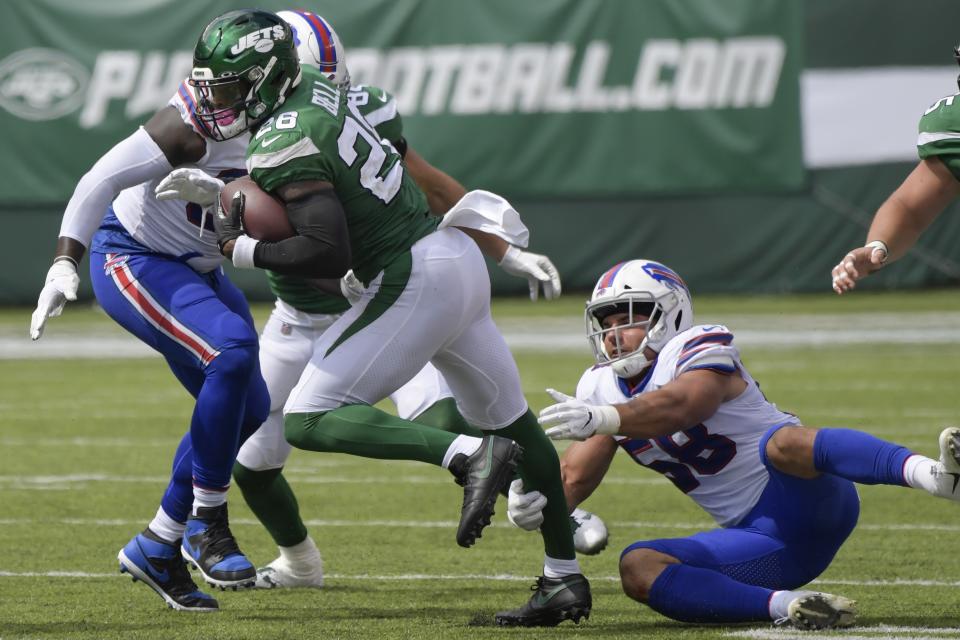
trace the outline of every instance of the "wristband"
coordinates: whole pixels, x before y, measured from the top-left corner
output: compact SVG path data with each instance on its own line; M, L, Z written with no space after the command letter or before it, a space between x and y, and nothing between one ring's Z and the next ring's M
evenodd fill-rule
M76 269L78 266L78 261L70 256L68 255L59 255L54 258L53 263L60 261L67 261L71 263Z
M873 250L879 249L883 251L883 255L880 264L885 264L889 256L889 249L885 242L878 240L874 240L867 243L864 247L870 248Z
M255 268L254 255L255 249L259 241L247 235L239 235L236 239L233 251L232 260L233 265L238 268Z
M611 435L618 433L621 424L619 412L615 406L611 405L603 405L591 407L591 411L596 411L596 421L597 425L596 434Z

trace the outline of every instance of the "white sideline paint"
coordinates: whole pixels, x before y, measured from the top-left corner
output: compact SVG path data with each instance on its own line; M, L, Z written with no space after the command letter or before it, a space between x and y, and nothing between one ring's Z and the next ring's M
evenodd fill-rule
M734 330L737 345L777 348L855 344L935 344L960 342L960 312L917 312L910 315L911 331L904 331L902 314L891 313L807 314L793 314L788 317L772 314L727 315L722 318L702 317L697 320L707 324L718 321ZM50 334L35 343L25 333L0 332L0 359L32 359L83 358L90 359L160 357L155 352L132 336L98 327L89 331L62 335ZM499 321L498 325L511 349L519 351L574 351L589 356L589 350L583 331L582 316L567 318L544 318L536 320L536 331L530 331L530 319ZM829 284L829 274L825 274L825 292Z

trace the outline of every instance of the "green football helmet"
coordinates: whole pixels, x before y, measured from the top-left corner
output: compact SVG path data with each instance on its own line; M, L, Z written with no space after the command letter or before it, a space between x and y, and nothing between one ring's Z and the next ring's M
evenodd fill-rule
M299 84L301 76L296 47L290 26L275 14L260 10L235 10L217 17L205 28L196 45L190 82L196 93L196 117L208 135L215 140L225 140L241 134L264 120L283 103L291 91Z

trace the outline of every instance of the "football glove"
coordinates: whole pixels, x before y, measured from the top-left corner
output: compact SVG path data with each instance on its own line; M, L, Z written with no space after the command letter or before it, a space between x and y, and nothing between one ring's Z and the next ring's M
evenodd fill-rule
M340 280L340 291L350 304L354 305L361 300L365 290L363 283L356 277L351 268Z
M620 417L616 407L609 405L591 405L553 389L547 389L547 393L558 403L549 406L540 411L538 418L539 424L552 428L546 429L546 435L552 439L585 440L595 434L613 434L618 432L620 425Z
M76 301L79 281L75 263L70 259L59 259L54 261L47 274L45 283L39 296L37 306L31 317L30 334L32 340L37 340L42 336L47 319L61 315L66 301Z
M542 511L547 503L547 499L540 491L532 491L528 493L523 493L523 483L521 479L514 479L510 486L508 496L507 516L509 521L516 526L528 531L536 530L542 523L544 519Z
M231 240L235 240L244 234L242 219L243 211L245 203L245 197L242 191L238 190L234 195L231 201L230 211L224 211L218 200L217 210L215 215L213 216L214 226L217 236L218 245L222 254L225 245Z
M571 523L574 533L574 543L577 552L586 555L596 555L606 548L609 538L608 530L603 520L594 514L576 507L570 516Z
M546 256L524 251L511 245L498 264L506 272L515 276L527 279L532 302L537 300L540 286L542 285L545 299L550 300L559 297L561 290L561 283L559 273L550 259Z
M180 168L173 171L164 178L155 189L155 195L158 200L166 200L177 199L195 203L207 208L215 202L224 186L224 182L207 174L203 170L192 168Z

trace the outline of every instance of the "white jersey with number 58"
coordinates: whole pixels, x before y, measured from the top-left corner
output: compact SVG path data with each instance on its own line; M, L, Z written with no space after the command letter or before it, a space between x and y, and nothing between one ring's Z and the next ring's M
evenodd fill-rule
M208 272L219 266L223 259L218 248L211 217L207 216L201 233L202 207L179 200L156 200L154 190L165 175L155 179L123 190L113 203L114 212L129 234L142 245L158 253L173 256L186 262L198 272ZM194 118L194 96L187 82L182 82L177 93L168 103L177 108L184 122L206 138L206 153L198 162L183 166L198 168L226 182L246 174L245 156L250 134L244 134L228 141L217 142L206 137Z
M698 325L678 334L666 345L637 386L630 389L626 381L616 376L609 366L595 366L584 373L577 387L576 397L591 404L621 404L636 396L657 390L688 371L709 370L740 376L748 383L746 389L733 400L722 403L715 414L700 424L668 436L645 440L616 436L618 444L640 464L659 472L692 498L722 526L733 526L754 507L770 476L760 458L759 441L772 426L800 423L796 416L781 411L766 399L742 363L731 332L723 325Z

